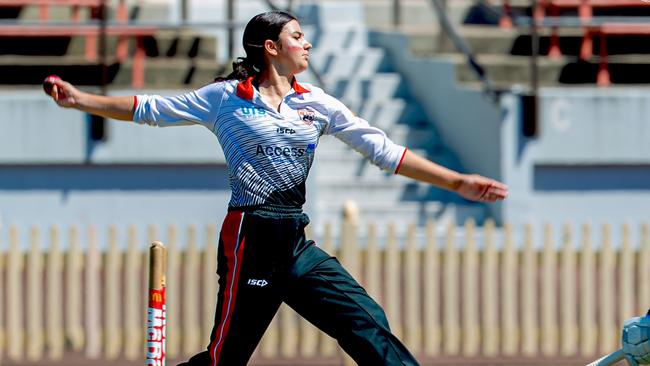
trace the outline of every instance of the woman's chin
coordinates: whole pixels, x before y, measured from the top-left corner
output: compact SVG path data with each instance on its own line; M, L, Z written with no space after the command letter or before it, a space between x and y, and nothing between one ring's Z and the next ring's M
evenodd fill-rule
M307 70L308 68L308 62L305 62L304 65L302 65L297 69L296 74L300 73Z

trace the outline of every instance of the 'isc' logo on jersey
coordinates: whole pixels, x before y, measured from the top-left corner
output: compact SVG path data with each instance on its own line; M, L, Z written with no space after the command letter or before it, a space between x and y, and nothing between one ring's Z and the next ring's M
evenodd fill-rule
M278 134L289 134L291 135L296 133L297 132L293 129L284 127L278 127L276 131L277 131Z
M244 118L252 118L265 116L266 112L264 108L258 107L241 107L240 110Z

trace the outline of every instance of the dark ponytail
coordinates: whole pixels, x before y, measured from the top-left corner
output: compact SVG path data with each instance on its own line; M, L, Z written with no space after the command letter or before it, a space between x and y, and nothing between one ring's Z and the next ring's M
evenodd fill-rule
M219 77L214 80L218 82L226 80L238 80L242 81L251 77L257 77L265 70L266 64L264 50L264 42L267 40L278 41L280 32L287 23L293 20L297 20L296 16L284 11L271 11L256 15L248 23L245 28L243 36L243 46L246 53L246 57L239 57L232 63L233 71L225 77Z
M250 76L254 76L257 74L256 67L246 58L242 57L238 57L232 64L233 71L227 76L221 78L217 78L217 81L230 80L232 79L245 80Z

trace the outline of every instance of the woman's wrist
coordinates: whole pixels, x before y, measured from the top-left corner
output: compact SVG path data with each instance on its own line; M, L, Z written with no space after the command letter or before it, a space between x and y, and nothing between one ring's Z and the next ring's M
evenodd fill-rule
M87 113L99 115L106 116L108 108L106 97L99 95L79 91L77 96L78 104L78 109L83 111Z
M454 171L450 178L449 183L449 190L453 192L458 192L458 191L462 184L465 178L465 175L461 173L455 172Z
M74 96L75 101L74 108L85 112L90 112L92 108L92 103L90 99L91 95L82 91L77 89L77 90Z

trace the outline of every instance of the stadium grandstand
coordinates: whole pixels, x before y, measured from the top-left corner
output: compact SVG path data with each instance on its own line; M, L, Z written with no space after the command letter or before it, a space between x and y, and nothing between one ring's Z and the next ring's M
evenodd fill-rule
M131 340L140 349L129 351L128 329L108 327L106 303L80 321L81 333L74 333L68 323L60 330L64 345L54 342L47 324L13 323L11 319L30 318L10 298L30 299L29 286L11 286L11 247L21 261L29 261L28 248L46 250L49 228L60 227L63 251L74 246L70 227L81 227L80 245L85 254L94 232L102 257L97 271L106 271L111 244L125 251L135 236L142 249L149 238L174 243L180 249L212 240L210 226L222 224L231 195L224 155L215 137L201 126L155 128L110 120L59 107L42 92L41 82L52 73L85 90L106 95L175 94L201 87L230 72L232 60L244 53L240 42L245 23L257 13L280 8L296 13L313 48L308 69L297 80L319 86L402 145L454 170L481 174L506 183L510 189L508 200L494 204L470 202L453 193L382 171L335 137L322 137L307 185L306 213L311 217L310 234L347 261L367 254L352 266L370 287L370 242L376 239L381 250L381 264L390 270L391 238L402 251L411 234L424 249L430 239L439 247L434 298L440 297L429 318L409 318L428 306L424 296L408 309L408 253L395 250L401 264L392 271L402 280L392 293L385 271L375 285L392 323L423 365L579 365L618 348L619 327L626 318L643 313L650 304L650 290L643 283L642 260L650 256L647 224L650 208L650 2L639 0L38 0L0 0L0 365L83 365L137 364L142 340ZM254 365L353 365L336 344L296 326L298 320L284 310L250 363ZM169 363L181 360L205 346L206 330L192 339L194 319L186 303L172 303ZM494 276L476 275L476 292L466 273L475 259L477 271L489 269L488 239L493 231L501 270L515 262L511 285L503 271ZM588 241L598 253L599 271L561 250L566 243L577 252ZM341 249L349 223L354 223L360 246L351 252ZM601 283L579 296L561 286L563 273L575 284ZM189 277L188 253L171 260L179 280ZM464 315L476 311L477 336ZM490 290L497 293L493 313L486 304ZM460 254L474 246L474 224L479 255ZM124 337L111 346L108 334L112 330ZM588 313L579 298L599 303ZM40 340L41 353L30 345L30 334ZM637 270L625 278L627 258ZM20 266L14 278L30 277ZM578 280L574 275L584 268L592 269ZM212 316L207 309L197 330ZM525 280L540 286L526 292ZM170 280L178 295L186 289ZM486 330L494 314L494 333ZM121 315L131 305L118 304ZM613 303L631 292L630 300Z

